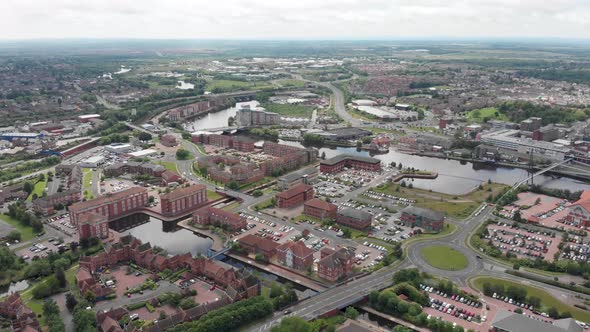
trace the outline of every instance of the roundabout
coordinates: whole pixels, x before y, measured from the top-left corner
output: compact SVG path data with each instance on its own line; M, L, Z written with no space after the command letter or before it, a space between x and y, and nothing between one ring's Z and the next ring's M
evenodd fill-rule
M451 247L438 245L432 245L430 246L422 247L420 251L423 259L431 266L440 269L450 271L456 271L465 269L469 263L467 258L465 255Z

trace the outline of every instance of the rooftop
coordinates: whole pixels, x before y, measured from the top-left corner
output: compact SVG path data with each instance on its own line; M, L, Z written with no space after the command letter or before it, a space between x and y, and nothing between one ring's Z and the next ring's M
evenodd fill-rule
M106 204L118 201L132 195L143 193L147 193L147 189L140 187L133 187L128 189L118 192L111 194L107 194L94 199L83 202L74 203L69 207L69 211L79 211L89 209L97 206Z
M188 187L184 187L176 189L167 194L161 195L161 200L165 200L166 199L171 200L175 200L186 196L202 190L206 190L206 185L196 184Z
M423 217L425 217L432 220L442 220L444 219L444 215L440 212L414 206L408 206L402 210L402 214L404 212L409 214L416 215Z
M292 188L276 194L276 197L281 197L287 199L294 196L307 191L308 190L312 189L312 187L306 184L298 184Z
M341 154L326 160L322 160L319 164L330 165L334 165L342 161L347 160L351 160L363 162L376 164L381 162L380 160L375 158L363 156L351 155Z
M338 212L338 214L344 216L360 220L372 219L372 215L369 213L364 211L351 208L346 208Z

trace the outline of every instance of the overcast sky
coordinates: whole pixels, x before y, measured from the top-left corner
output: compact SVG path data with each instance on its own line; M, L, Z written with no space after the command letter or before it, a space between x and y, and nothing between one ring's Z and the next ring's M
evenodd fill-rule
M361 39L384 38L448 37L531 37L590 38L590 0L0 0L0 39L75 38L196 38L247 39Z

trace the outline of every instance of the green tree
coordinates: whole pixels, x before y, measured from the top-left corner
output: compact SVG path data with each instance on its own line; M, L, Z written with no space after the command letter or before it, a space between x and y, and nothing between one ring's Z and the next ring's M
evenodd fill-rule
M190 157L191 156L189 151L181 148L179 148L176 152L176 158L179 160L188 160Z
M272 328L271 327L271 332L291 332L295 331L300 332L312 332L311 324L299 317L289 317L282 319L280 324Z
M359 313L357 309L351 306L350 306L348 307L347 307L344 314L347 318L355 320L359 315Z

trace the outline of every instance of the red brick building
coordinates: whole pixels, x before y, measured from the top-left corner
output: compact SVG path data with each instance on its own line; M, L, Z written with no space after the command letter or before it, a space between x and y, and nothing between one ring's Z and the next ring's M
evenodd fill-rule
M314 250L309 248L301 241L290 241L280 245L276 248L277 256L278 261L283 265L298 270L305 271L311 268L313 263L313 256Z
M33 201L33 209L34 211L43 215L49 215L54 213L55 211L54 207L59 204L66 205L77 202L81 200L81 190L68 190L66 191L60 192L44 197L39 198Z
M170 134L166 134L162 136L160 140L161 144L168 147L173 147L177 145L178 145L178 141L174 135Z
M439 232L443 229L444 223L444 215L439 212L413 206L408 206L402 210L402 213L400 217L401 222L405 224L404 225L412 227L419 227L431 232Z
M351 208L345 208L337 213L336 220L337 223L348 227L360 230L364 230L368 229L371 225L372 219L372 215L369 213L364 211Z
M578 227L590 227L590 190L584 190L579 200L569 207L568 215L566 216L566 220L572 223Z
M271 240L257 236L252 234L249 234L237 240L239 245L243 248L249 253L254 254L260 254L264 256L269 261L276 253L276 249L278 246L278 244Z
M321 220L328 219L336 219L337 213L337 207L336 205L317 198L314 198L309 200L304 203L304 209L303 213L306 215L317 218Z
M323 173L336 173L340 172L345 168L352 168L361 170L376 171L380 171L381 167L380 160L375 158L361 156L345 155L339 155L334 157L320 162L320 171Z
M293 208L299 206L310 199L314 198L314 191L312 186L305 184L299 184L292 188L285 191L279 193L275 195L276 203L279 208Z
M212 207L204 207L194 212L192 219L196 224L203 225L212 225L225 228L234 231L246 228L247 224L246 218L240 216L240 215L220 209Z
M93 274L99 267L109 267L124 262L132 262L146 269L156 272L160 272L166 269L177 271L183 268L189 268L189 276L204 276L225 289L232 302L240 299L260 295L260 285L257 279L245 271L235 269L226 263L201 257L192 257L189 253L170 257L166 257L155 253L149 243L144 243L131 236L123 236L116 244L105 243L105 251L94 256L84 256L80 258L80 269L77 276L77 283L82 287L94 288L95 295L112 289L107 287L97 286L92 286ZM84 283L91 285L86 287Z
M336 250L327 247L322 249L321 250L321 258L318 262L318 274L320 278L333 282L341 279L352 273L354 252L345 248L340 248Z
M102 215L95 212L87 212L80 215L78 221L77 229L78 229L80 238L88 238L92 237L103 238L108 238L109 234L109 226L107 217Z
M193 211L207 203L207 191L204 185L197 184L186 187L179 188L167 194L161 195L160 199L161 201L161 213L166 216L173 216L180 215L187 212Z
M15 292L10 295L2 302L0 302L0 316L1 316L11 321L10 329L11 331L20 332L40 331L40 325L34 312L24 304L19 294Z
M180 175L173 171L169 170L165 170L161 175L163 185L169 185L173 183L179 184L183 182L183 178Z
M214 134L198 133L200 134L193 135L192 138L193 143L201 144L206 144L220 147L230 149L234 149L238 151L245 152L249 152L254 151L255 147L254 145L255 141L247 137L237 136L222 135L218 134Z
M134 187L115 193L102 196L88 201L76 203L69 207L69 212L71 223L76 226L78 226L78 222L81 215L88 212L95 212L106 217L108 221L114 220L140 210L148 204L148 193L146 189L141 187Z

